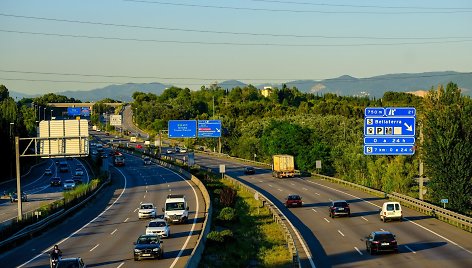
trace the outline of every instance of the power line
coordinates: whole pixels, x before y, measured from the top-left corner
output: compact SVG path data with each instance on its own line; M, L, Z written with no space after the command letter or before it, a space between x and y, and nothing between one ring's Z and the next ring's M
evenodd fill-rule
M242 11L240 10L251 11L258 11L279 12L302 13L308 13L331 14L382 14L386 15L391 14L393 15L398 14L443 14L464 13L468 13L472 12L472 10L465 9L461 9L446 11L424 11L426 12L418 11L387 12L360 11L333 11L311 10L278 9L258 8L224 6L208 5L189 4L169 2L156 1L138 0L123 0L121 1L129 2L149 4L169 5L174 6L194 7L201 8L224 9Z
M439 10L444 10L448 9L451 10L455 10L472 9L467 7L437 7L415 6L389 6L367 5L358 5L336 4L321 3L303 2L289 1L267 0L248 0L246 1L259 2L275 3L282 4L288 4L303 5L318 6L339 7L362 8L367 8L390 9L416 9Z
M195 80L204 81L227 80L261 81L286 81L283 83L298 84L303 84L315 82L331 81L334 80L341 82L351 82L355 79L358 80L379 81L423 78L444 77L468 75L472 75L472 72L429 74L407 74L392 76L381 76L366 78L312 78L308 79L280 78L240 78L236 79L232 78L225 78L221 77L217 78L213 77L212 78L196 77L167 77L145 76L115 75L93 74L71 73L47 72L26 71L12 70L0 70L0 72L9 73L31 74L44 75L70 76L87 77L118 78L147 79L179 80ZM0 79L5 80L41 82L53 82L76 83L104 83L108 84L117 83L117 81L94 81L72 80L37 79L17 78L0 78ZM199 84L188 84L191 85L201 85Z
M157 30L174 31L191 32L204 33L219 34L240 35L259 36L280 37L303 38L312 38L335 39L361 39L384 40L421 40L444 39L472 38L472 37L397 37L383 37L361 36L337 36L315 35L303 35L285 34L263 33L244 32L222 31L216 31L196 29L190 29L167 27L161 27L140 25L120 24L91 21L74 20L53 18L20 15L0 13L0 16L17 18L37 20L82 24L106 26L130 28L146 29Z
M347 44L346 43L340 44L300 44L268 43L246 43L224 42L189 41L168 40L146 39L129 38L96 36L64 34L55 33L33 32L12 30L0 29L0 32L23 34L38 35L46 36L69 37L74 38L97 39L105 40L126 41L144 42L163 43L186 44L211 45L221 45L244 46L260 46L283 47L350 47L373 46L386 46L409 45L443 44L462 43L471 42L472 39L455 40L445 41L410 42L386 43L369 43Z

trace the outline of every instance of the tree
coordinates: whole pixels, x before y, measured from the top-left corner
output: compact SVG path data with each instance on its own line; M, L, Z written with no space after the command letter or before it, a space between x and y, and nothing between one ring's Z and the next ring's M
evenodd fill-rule
M425 99L423 125L424 136L422 157L426 168L426 173L430 180L433 201L437 202L443 198L448 198L451 207L456 210L463 212L470 206L472 190L472 105L471 98L462 96L461 92L457 85L453 83L449 83L445 89L441 86L438 87L437 91L431 90Z

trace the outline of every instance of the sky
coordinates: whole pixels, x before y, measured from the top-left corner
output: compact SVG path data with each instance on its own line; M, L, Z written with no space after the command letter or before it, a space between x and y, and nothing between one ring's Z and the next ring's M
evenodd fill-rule
M436 71L472 72L472 1L468 0L318 0L74 0L0 0L0 82L10 90L26 94L41 94L71 90L89 90L113 84L158 82L197 90L203 85L233 79L252 84L279 83L302 79L322 80L347 75L360 78L395 73L418 73Z

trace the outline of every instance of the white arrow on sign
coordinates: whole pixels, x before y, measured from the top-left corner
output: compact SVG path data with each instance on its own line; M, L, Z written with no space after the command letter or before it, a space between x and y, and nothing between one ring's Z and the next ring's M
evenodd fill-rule
M220 132L220 129L216 128L216 131L219 132Z
M406 123L403 124L406 126L407 131L413 131L412 126L411 124L411 126Z

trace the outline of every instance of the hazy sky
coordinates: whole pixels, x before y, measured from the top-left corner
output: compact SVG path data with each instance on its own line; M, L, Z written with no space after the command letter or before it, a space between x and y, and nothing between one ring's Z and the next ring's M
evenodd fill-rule
M237 79L246 83L283 82L298 79L322 79L338 77L345 74L360 78L392 73L418 73L432 71L472 72L472 1L468 0L318 0L161 0L0 0L0 82L11 90L29 94L76 90L88 90L113 84L159 82L197 89L214 81Z

